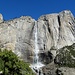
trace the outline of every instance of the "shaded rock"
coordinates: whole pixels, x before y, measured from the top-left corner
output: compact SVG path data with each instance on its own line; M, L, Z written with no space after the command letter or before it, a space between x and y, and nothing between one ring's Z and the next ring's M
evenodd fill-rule
M39 58L40 62L45 63L43 64L48 64L52 62L53 60L53 54L49 51L47 52L41 53L39 54Z
M55 70L56 72L56 68L54 62L51 62L51 63L42 68L43 74L48 75L56 75Z

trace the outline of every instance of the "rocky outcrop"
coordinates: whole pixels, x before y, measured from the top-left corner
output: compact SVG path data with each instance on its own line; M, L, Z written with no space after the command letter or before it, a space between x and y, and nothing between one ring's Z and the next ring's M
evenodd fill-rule
M41 57L44 52L44 57L45 57L45 55L47 60L51 60L50 57L47 57L46 52L50 51L53 55L54 56L53 59L56 55L57 49L59 49L65 46L67 46L72 45L75 41L75 21L73 16L71 12L67 10L68 11L63 11L57 14L52 14L44 15L39 18L37 22L38 22L38 45L41 53L42 52L41 54L40 52L40 55ZM40 60L46 61L45 58L40 57L42 59Z
M3 21L3 17L1 13L0 15L0 23L4 22Z
M46 51L51 49L53 47L56 49L62 48L64 46L73 44L75 41L75 21L73 16L71 12L67 10L68 11L63 11L58 14L50 14L41 16L38 21L38 38L39 46L40 50L46 50Z
M55 61L53 61L47 65L42 68L44 74L47 75L74 75L75 73L75 43L69 46L66 46L58 50L57 49L57 54L54 60Z
M56 72L56 67L54 63L55 62L51 62L51 63L42 68L43 74L46 75L56 75L55 70Z
M28 62L32 62L33 56L34 55L33 51L35 47L35 38L34 36L35 30L34 26L37 25L38 29L38 45L40 52L39 51L39 56L42 57L41 53L42 54L45 54L46 57L47 55L49 62L47 63L51 62L50 59L48 52L48 51L50 52L51 51L54 57L55 55L56 57L56 53L57 49L61 48L65 46L73 44L75 41L75 21L73 16L71 12L67 10L65 11L63 11L57 14L49 14L41 16L37 21L36 21L30 17L28 16L23 16L19 18L14 19L7 21L3 21L2 15L0 15L0 48L7 48L8 50L12 49L11 50L26 61ZM42 62L47 62L46 58L43 58L39 60L45 60Z
M33 35L34 26L35 24L35 20L30 17L26 16L24 17L23 15L22 17L8 21L4 21L4 22L0 24L0 48L5 48L9 50L11 50L19 56L22 56L20 57L26 60L24 61L28 61L29 60L27 56L29 56L33 53L31 53L34 48L34 40L32 39Z
M53 60L53 55L49 50L48 52L40 53L39 55L40 59L39 57L40 62L42 62L44 64L48 64L52 62Z
M62 67L58 69L61 71L62 71L63 75L75 75L75 68L70 68L66 67Z
M57 51L57 54L55 58L55 63L61 66L69 67L72 68L70 67L75 67L75 44L74 44L70 46L66 46L62 48Z

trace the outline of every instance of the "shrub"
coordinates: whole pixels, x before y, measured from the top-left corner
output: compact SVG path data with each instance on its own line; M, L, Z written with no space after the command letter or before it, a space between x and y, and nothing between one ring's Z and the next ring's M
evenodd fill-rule
M0 50L0 71L4 72L3 73L3 75L34 75L34 74L29 66L29 64L23 61L18 59L17 55L12 52L11 50L9 51L5 49L4 50Z

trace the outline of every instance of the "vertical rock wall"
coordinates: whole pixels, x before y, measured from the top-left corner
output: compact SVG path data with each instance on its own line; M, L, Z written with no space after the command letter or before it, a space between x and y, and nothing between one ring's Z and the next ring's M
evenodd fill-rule
M44 53L44 54L51 50L55 50L63 47L64 46L70 45L74 43L75 43L75 22L74 17L70 11L66 10L67 11L63 11L59 13L51 14L44 15L40 17L37 21L38 29L38 45L40 52L40 53ZM28 16L23 16L19 18L14 19L7 21L3 21L3 18L1 14L0 16L0 48L7 48L8 50L12 49L11 50L26 61L31 62L32 62L33 56L34 52L33 54L34 46L34 38L35 40L34 35L35 31L34 26L36 21L30 17ZM54 54L55 56L55 53Z

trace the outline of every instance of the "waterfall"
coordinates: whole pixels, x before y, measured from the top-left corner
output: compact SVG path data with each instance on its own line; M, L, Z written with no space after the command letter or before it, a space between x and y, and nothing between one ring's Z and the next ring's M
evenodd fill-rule
M37 65L35 66L38 67L39 58L38 54L39 52L38 43L37 39L38 41L38 32L37 27L38 29L37 24L37 22L35 22L35 28L34 26L35 31L35 35L34 33L35 39L35 46L34 53L34 57L33 64Z
M44 75L42 73L41 67L43 67L45 65L43 64L39 61L39 55L38 57L39 52L38 41L38 27L37 22L35 22L34 31L34 37L35 35L34 39L35 38L34 42L35 42L34 55L33 60L33 64L30 66L35 73L36 71L37 75ZM39 74L39 73L40 73L41 74Z

